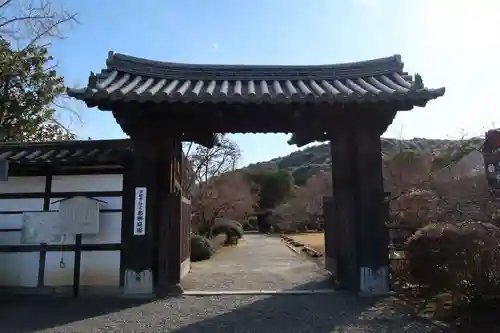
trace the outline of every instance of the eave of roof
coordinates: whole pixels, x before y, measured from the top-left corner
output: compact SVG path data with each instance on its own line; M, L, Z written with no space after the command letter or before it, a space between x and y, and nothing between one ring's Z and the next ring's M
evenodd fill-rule
M124 156L131 150L131 141L128 139L120 140L86 140L64 141L40 142L12 142L0 144L0 159L4 159L16 164L39 165L49 165L53 164L62 165L120 165L123 161Z
M161 62L138 58L121 54L109 53L107 67L95 76L92 72L87 86L80 89L68 89L68 95L86 102L89 107L102 105L111 102L139 102L172 103L178 102L191 103L248 103L252 104L267 103L335 103L397 101L409 101L416 106L424 106L428 101L444 95L445 88L431 89L425 87L419 74L412 77L403 71L403 63L399 55L366 61L332 65L306 66L201 65Z

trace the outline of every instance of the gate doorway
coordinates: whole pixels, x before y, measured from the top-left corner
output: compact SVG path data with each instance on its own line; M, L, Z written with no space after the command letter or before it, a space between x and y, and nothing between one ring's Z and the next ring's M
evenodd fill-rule
M333 199L340 202L349 201L345 206L336 203L333 218L343 219L346 225L352 226L354 240L350 248L356 259L353 268L339 274L348 274L355 282L349 287L352 291L381 292L388 287L386 229L384 223L383 187L380 138L399 111L408 111L444 94L444 88L430 89L425 87L419 75L411 76L405 72L399 55L367 61L323 66L257 66L180 64L148 60L110 52L105 67L98 75L91 74L87 86L80 89L68 89L69 95L103 111L111 111L117 122L134 142L134 154L142 172L136 176L136 186L148 187L146 235L132 237L125 246L122 262L127 272L137 273L155 268L155 275L161 277L155 280L155 293L161 296L177 284L177 273L180 269L180 253L186 234L180 232L163 232L166 223L171 231L182 223L182 217L170 205L177 207L179 199L170 199L175 190L173 168L181 159L181 141L192 141L207 146L215 145L214 133L293 133L290 143L300 146L315 141L330 141L332 159ZM336 237L329 227L326 236L329 242Z

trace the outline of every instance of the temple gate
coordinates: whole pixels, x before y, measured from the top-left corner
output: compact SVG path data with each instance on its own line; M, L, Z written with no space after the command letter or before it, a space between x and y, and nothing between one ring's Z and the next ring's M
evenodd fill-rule
M398 55L368 61L319 66L274 66L181 64L148 60L110 52L105 67L98 75L91 73L87 87L67 90L69 95L103 111L111 111L118 123L134 142L135 162L141 167L134 180L136 185L148 188L147 194L146 235L131 237L123 252L126 278L131 279L143 271L154 277L143 283L153 283L155 292L159 297L179 290L182 253L186 251L182 246L186 240L174 241L172 237L190 237L180 225L183 220L180 210L182 197L175 188L172 173L172 162L180 150L182 141L192 141L207 146L216 145L214 133L294 133L290 142L300 146L315 141L330 141L332 158L333 200L338 203L332 213L332 218L344 221L342 225L349 226L349 232L345 234L347 244L352 244L347 271L341 273L353 282L347 288L356 292L378 293L386 291L388 286L388 242L385 224L385 211L380 137L392 122L397 112L425 106L428 101L444 95L444 88L430 89L425 87L419 75L412 76L403 71L403 63ZM325 227L327 243L335 238L331 228Z

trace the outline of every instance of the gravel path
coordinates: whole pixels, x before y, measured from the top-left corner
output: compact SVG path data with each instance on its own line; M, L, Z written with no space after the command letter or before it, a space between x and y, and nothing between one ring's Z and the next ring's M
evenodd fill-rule
M154 301L145 301L125 299L106 299L22 298L0 302L0 333L51 332L83 333L96 332L102 333L163 332L194 333L239 332L278 333L313 332L318 333L341 332L357 333L366 332L403 332L412 333L443 332L428 323L417 321L400 311L395 310L390 299L359 298L347 293L337 292L326 294L288 295L257 295L185 296ZM235 248L221 250L213 259L203 263L195 263L184 287L191 285L198 290L222 290L277 289L312 289L330 287L326 274L322 268L302 255L295 254L276 238L260 235L247 235L241 245Z
M328 289L332 287L328 274L324 269L302 254L298 254L289 249L283 241L278 237L259 234L246 234L236 247L220 249L211 260L193 263L190 273L186 276L182 284L185 290L202 290L206 291L219 290L231 291L252 290L309 289Z
M392 309L388 301L378 301L340 293L336 294L255 296L180 297L141 304L137 301L69 300L34 301L7 305L5 302L0 310L0 333L47 332L87 333L92 332L124 333L141 332L215 333L219 332L298 333L311 332L318 333L341 332L359 333L364 332L404 332L409 333L444 332L429 324L417 321Z

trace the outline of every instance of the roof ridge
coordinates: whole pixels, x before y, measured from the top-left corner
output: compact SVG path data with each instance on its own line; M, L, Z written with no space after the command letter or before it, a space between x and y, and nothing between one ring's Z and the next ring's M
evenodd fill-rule
M385 57L368 60L333 64L315 65L246 65L224 64L198 64L169 62L153 60L131 56L119 53L115 53L111 51L108 55L106 62L106 71L114 70L122 72L155 76L163 76L167 71L172 77L189 75L190 76L196 75L235 76L239 74L266 75L273 73L287 74L292 77L297 75L300 76L306 75L311 76L328 74L333 76L337 75L344 76L366 76L379 75L385 73L402 72L404 65L399 54Z
M404 67L404 63L402 62L401 55L397 54L385 57L374 58L369 60L355 61L316 65L282 65L278 64L272 65L244 64L220 64L198 63L192 63L172 62L155 60L133 56L128 55L121 53L116 53L113 51L109 51L106 63L108 66L113 65L117 65L123 62L126 62L142 64L151 64L169 66L177 66L189 68L196 68L200 67L207 68L231 67L240 68L272 68L276 67L289 68L317 68L340 67L350 67L368 65L390 64L395 66L395 68L400 68Z

